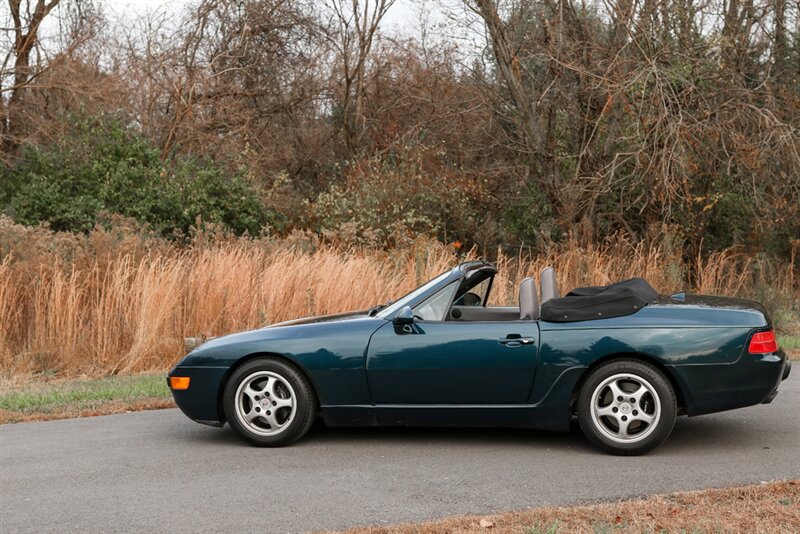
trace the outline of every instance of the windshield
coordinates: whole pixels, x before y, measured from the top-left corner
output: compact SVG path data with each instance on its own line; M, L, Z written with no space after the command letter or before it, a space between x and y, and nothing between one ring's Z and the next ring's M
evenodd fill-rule
M443 321L449 308L453 295L458 287L458 282L453 282L443 289L438 291L420 304L415 307L414 312L414 317L426 321Z
M380 311L376 316L379 317L384 318L394 313L398 310L412 302L417 298L445 279L450 275L451 271L446 271L413 291L402 297L386 308Z

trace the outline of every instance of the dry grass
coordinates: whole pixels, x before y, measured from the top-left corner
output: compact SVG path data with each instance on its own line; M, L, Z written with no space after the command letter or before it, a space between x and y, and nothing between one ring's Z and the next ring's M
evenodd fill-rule
M800 481L790 481L739 487L667 494L613 503L566 507L550 507L486 516L468 516L421 523L382 527L371 527L348 530L347 534L398 534L513 533L528 534L585 533L589 534L608 533L622 534L645 533L708 533L791 534L800 532Z
M91 376L165 369L183 354L183 337L220 335L302 316L362 309L399 296L474 253L459 256L454 248L421 239L412 248L390 252L356 250L305 242L285 242L260 239L197 238L191 247L179 248L169 243L98 231L76 245L74 236L58 236L39 230L23 229L0 219L0 292L0 377L48 372L66 376ZM548 264L556 267L562 287L603 284L631 276L643 276L662 292L684 289L687 267L665 249L618 240L602 246L579 247L576 243L554 248L536 258L498 256L500 271L492 296L493 304L516 303L518 282L524 277L535 274ZM697 262L693 269L698 289L707 293L753 296L792 307L800 294L792 267L781 267L728 251Z

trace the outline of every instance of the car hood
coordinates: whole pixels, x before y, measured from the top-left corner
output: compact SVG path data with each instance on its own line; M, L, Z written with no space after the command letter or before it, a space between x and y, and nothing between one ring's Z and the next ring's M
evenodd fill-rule
M319 351L337 339L362 340L365 346L370 335L387 321L383 319L372 317L362 312L312 317L276 324L261 328L208 339L185 356L178 365L209 366L224 365L244 355L260 352L272 352L288 355ZM363 355L364 346L358 348Z
M326 315L314 316L296 319L272 324L253 330L220 336L202 337L184 337L184 344L187 351L192 351L213 341L222 340L226 343L249 337L254 333L262 332L282 327L339 321L343 321L351 319L367 318L369 316L367 311L357 311Z
M275 323L263 328L266 329L315 323L319 323L345 320L368 316L368 312L365 309L361 311L354 311L335 314L313 316Z

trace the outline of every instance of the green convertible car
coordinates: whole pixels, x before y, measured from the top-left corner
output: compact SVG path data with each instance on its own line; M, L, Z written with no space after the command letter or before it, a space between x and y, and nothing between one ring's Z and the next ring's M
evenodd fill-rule
M296 441L307 432L318 415L331 426L505 426L567 431L575 417L588 440L607 452L630 455L651 451L668 437L678 415L692 416L771 402L791 366L776 341L770 319L759 303L731 298L658 293L642 279L633 279L602 287L577 288L560 297L553 269L540 273L540 289L532 277L520 282L518 307L489 306L496 267L489 263L474 260L454 267L392 303L349 314L301 319L211 340L190 352L169 372L168 381L178 406L188 417L200 423L221 426L226 422L250 444L279 447Z

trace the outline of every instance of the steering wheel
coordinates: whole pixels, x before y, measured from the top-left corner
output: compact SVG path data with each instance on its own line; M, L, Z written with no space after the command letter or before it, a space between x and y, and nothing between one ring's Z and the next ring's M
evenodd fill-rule
M470 306L474 307L481 306L482 301L480 297L476 294L471 292L467 292L459 299L464 306Z

